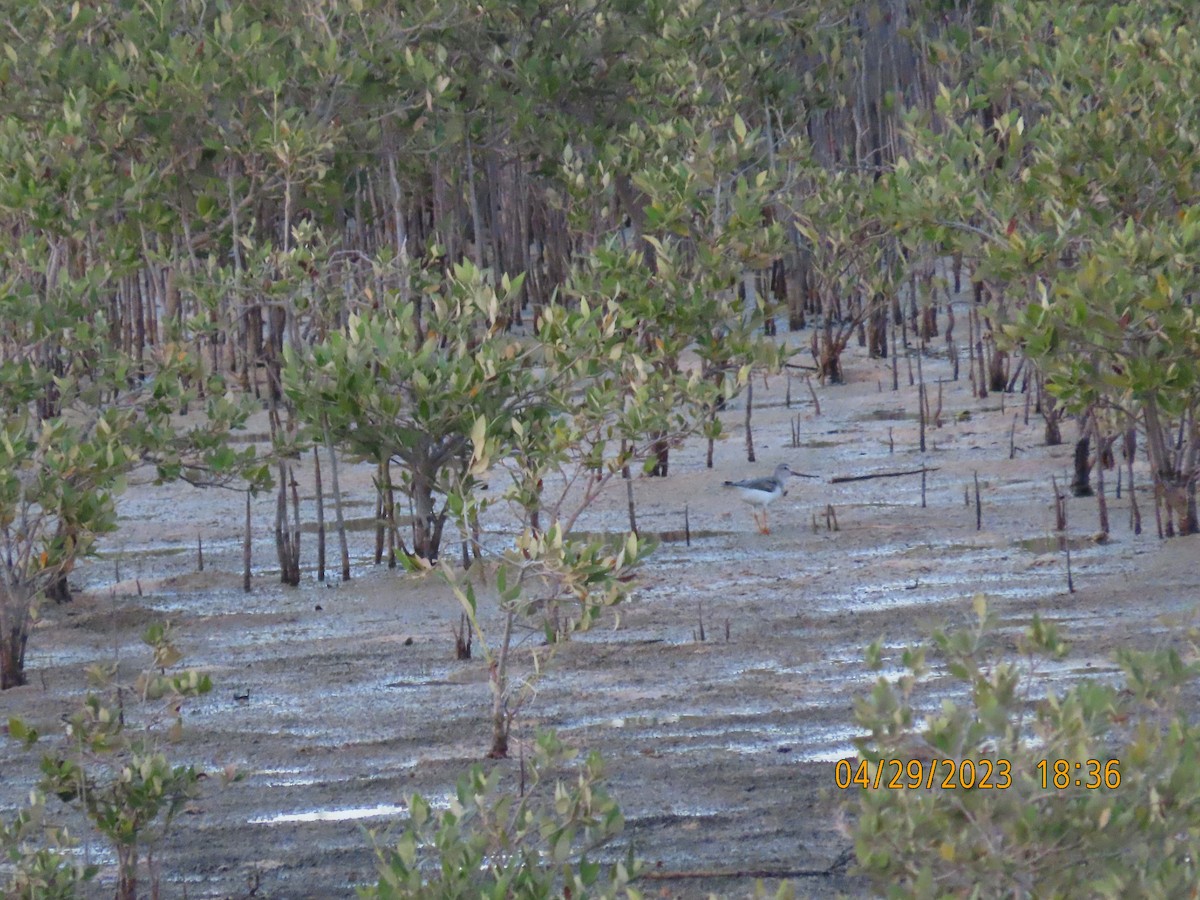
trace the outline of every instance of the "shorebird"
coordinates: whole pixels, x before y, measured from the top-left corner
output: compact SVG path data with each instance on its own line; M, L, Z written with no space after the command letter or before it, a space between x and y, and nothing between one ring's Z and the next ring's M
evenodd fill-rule
M767 506L785 494L784 485L788 475L812 478L817 476L796 472L785 463L780 463L771 476L724 482L725 487L736 488L744 501L757 508L752 512L760 533L769 535L770 531L767 522ZM758 517L761 509L761 519Z

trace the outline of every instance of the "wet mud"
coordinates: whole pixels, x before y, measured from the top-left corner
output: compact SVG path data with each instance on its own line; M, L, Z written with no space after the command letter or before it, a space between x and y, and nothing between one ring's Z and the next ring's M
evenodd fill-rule
M604 754L611 791L628 820L624 838L647 863L649 897L749 896L760 877L770 887L786 876L803 896L871 896L849 862L851 799L833 787L833 761L853 753L853 701L878 678L861 663L865 645L883 637L886 675L897 673L899 650L936 627L969 622L973 594L983 591L1008 628L1021 628L1036 612L1061 624L1072 653L1048 678L1112 675L1111 650L1167 642L1173 633L1162 614L1187 612L1197 601L1196 538L1157 539L1149 493L1139 494L1148 529L1138 537L1127 528L1129 494L1108 497L1113 534L1099 543L1095 499L1068 499L1073 594L1068 591L1064 545L1055 529L1050 476L1066 484L1072 447L1043 445L1041 421L1024 422L1022 397L975 399L942 358L925 359L926 378L943 378L943 427L927 431L928 450L918 452L917 388L890 392L890 364L850 354L845 385L819 388L822 415L815 415L806 388L794 381L789 409L782 375L756 384L753 423L757 463L746 463L742 406L731 406L711 471L701 441L673 452L669 479L638 478L634 490L641 529L668 537L645 565L631 601L612 619L561 648L516 724L517 747L541 728L555 728L568 743ZM84 694L86 666L115 660L130 677L146 663L139 633L153 619L170 619L188 664L212 674L214 693L186 705L184 739L169 749L174 759L211 770L234 765L245 778L222 789L213 778L155 853L164 897L346 898L375 875L367 833L401 820L414 790L438 803L489 746L487 663L454 660L455 598L436 575L414 576L372 565L373 535L352 532L353 580L315 580L315 537L304 537L305 580L297 589L279 585L270 536L274 500L265 497L254 507L255 572L251 594L241 591L241 495L135 482L120 503L121 526L75 574L76 602L47 609L29 645L30 685L0 695L4 716L21 715L54 741L63 715ZM786 496L770 507L771 534L757 534L748 508L720 482L769 472L780 461L822 480L792 479ZM37 776L37 755L6 739L0 742L0 810L21 804ZM627 527L625 488L617 484L577 522L579 531L614 534ZM350 500L370 508L372 472L345 465L342 480ZM499 505L483 521L487 546L503 547L513 523ZM923 496L920 475L830 484L832 477L911 469L928 466ZM111 874L112 854L94 837L85 851ZM532 628L521 636L519 657L542 638ZM515 785L519 760L496 762ZM203 541L205 569L197 572L196 541ZM972 494L979 475L980 528ZM802 446L790 446L797 419Z

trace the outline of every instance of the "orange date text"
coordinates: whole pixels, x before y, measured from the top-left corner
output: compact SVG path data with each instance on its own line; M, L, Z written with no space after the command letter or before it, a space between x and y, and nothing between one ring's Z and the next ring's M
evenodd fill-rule
M848 789L855 786L873 790L958 789L1006 789L1012 785L1011 762L1005 759L901 759L886 758L876 761L841 759L835 765L835 785L840 789Z

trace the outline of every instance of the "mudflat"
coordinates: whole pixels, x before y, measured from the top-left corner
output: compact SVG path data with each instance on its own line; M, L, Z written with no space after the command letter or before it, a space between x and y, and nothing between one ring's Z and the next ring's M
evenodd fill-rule
M636 478L633 488L640 531L665 536L618 615L560 648L516 722L513 759L484 762L490 736L487 662L453 658L458 603L438 574L412 575L373 564L371 468L343 465L354 577L342 584L333 565L323 583L315 576L315 534L303 535L304 581L296 589L280 585L271 538L274 498L255 501L253 591L241 586L242 495L133 480L120 502L121 525L74 574L75 602L45 608L27 654L30 685L0 695L4 716L21 715L45 735L32 751L0 739L0 810L10 815L36 781L39 754L59 741L62 717L84 696L86 666L116 660L129 678L148 663L139 635L150 621L170 620L187 665L210 673L215 691L185 705L183 740L168 748L171 758L209 771L235 766L244 779L223 788L214 777L154 851L163 897L347 898L376 875L368 834L403 820L412 792L438 803L470 764L498 765L516 786L522 745L540 728L555 728L566 743L604 755L610 791L628 820L622 840L605 851L615 858L630 843L646 864L648 897L749 896L760 877L769 888L788 877L802 896L871 896L870 885L854 875L849 833L854 797L834 786L834 761L853 754L853 700L875 681L861 661L866 643L883 636L888 660L936 627L970 622L973 596L982 591L1007 628L1022 629L1035 612L1060 624L1072 650L1045 678L1112 677L1114 647L1168 645L1175 633L1162 614L1186 612L1196 604L1198 537L1159 539L1144 459L1134 466L1144 533L1129 529L1129 485L1116 497L1116 472L1106 473L1111 535L1100 542L1096 498L1069 498L1066 535L1055 532L1051 474L1062 488L1070 481L1072 445L1045 446L1041 420L1017 394L977 397L936 352L922 361L941 424L928 423L925 453L918 451L918 393L900 360L900 388L893 392L891 360L871 360L853 347L846 358L846 385L818 386L819 416L799 370L755 382L752 424L756 462L747 462L744 398L730 405L710 470L701 440L672 451L668 479ZM769 474L780 461L822 478L790 480L787 495L769 507L771 534L757 534L750 511L721 481ZM629 528L625 487L619 481L579 518L579 530L616 534ZM484 544L492 551L507 546L515 520L499 503L483 518ZM84 851L106 868L92 893L110 896L114 855L93 835ZM314 522L311 471L300 474L305 521ZM927 475L912 475L832 483L832 478L918 469ZM518 670L542 635L532 628L521 636ZM498 616L484 599L483 626L495 629ZM445 545L445 565L457 564L456 536ZM1061 536L1071 546L1072 593Z

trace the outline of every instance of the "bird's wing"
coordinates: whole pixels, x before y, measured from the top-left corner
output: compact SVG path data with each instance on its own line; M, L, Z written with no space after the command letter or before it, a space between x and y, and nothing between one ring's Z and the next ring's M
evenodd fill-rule
M725 482L726 485L743 489L766 492L772 492L776 490L778 486L778 482L773 478L767 477L730 482Z

